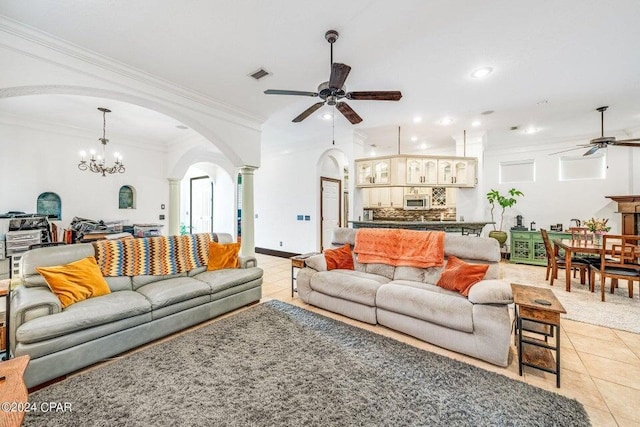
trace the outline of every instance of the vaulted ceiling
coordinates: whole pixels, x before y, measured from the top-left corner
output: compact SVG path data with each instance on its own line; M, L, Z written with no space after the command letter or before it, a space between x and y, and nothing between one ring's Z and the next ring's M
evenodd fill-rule
M239 109L264 120L265 143L277 145L328 133L332 123L318 117L332 108L327 105L299 125L290 120L316 101L312 98L263 95L267 88L312 91L329 78L329 45L323 37L327 29L336 29L341 36L334 46L334 60L353 67L346 83L348 90L401 90L404 96L400 102L347 101L365 120L354 127L338 114L335 119L336 129L354 128L367 137L367 143L395 145L396 126L402 126L408 149L424 144L448 144L465 129L477 133L486 132L494 144L524 144L533 140L549 141L565 138L592 138L600 135L598 106L609 105L604 133L638 132L640 125L640 6L639 0L540 0L527 2L508 0L420 0L386 1L362 0L313 2L296 0L181 1L153 0L87 2L82 0L40 1L6 0L0 3L0 14L87 49ZM472 70L486 65L494 70L486 79L471 79ZM261 67L273 74L257 81L247 75ZM10 100L1 100L0 111L10 111ZM446 116L453 120L447 127L436 123ZM23 105L21 115L38 114ZM529 135L521 131L534 127L539 132ZM419 123L412 122L417 115L423 120ZM475 128L470 124L477 120L482 122Z

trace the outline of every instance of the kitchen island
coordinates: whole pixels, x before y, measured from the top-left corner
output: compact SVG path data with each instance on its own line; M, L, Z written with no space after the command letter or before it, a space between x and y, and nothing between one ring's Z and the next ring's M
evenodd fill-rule
M436 231L455 232L459 233L463 231L468 232L471 234L476 234L476 230L482 230L488 224L494 224L494 222L488 221L465 221L461 222L457 221L396 221L374 220L372 221L347 221L352 228L398 228L416 230L429 230Z

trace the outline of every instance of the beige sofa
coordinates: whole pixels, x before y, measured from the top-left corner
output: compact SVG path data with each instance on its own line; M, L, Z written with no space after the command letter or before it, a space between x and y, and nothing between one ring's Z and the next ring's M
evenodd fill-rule
M324 255L317 255L306 259L306 267L300 270L297 277L298 296L305 302L364 322L382 325L418 338L427 342L501 366L507 366L511 332L509 305L513 301L509 284L498 279L500 255L498 242L494 239L446 234L445 239L445 257L452 255L472 263L481 263L490 265L485 278L470 289L468 297L436 286L444 267L425 268L399 267L383 264L361 264L354 258L355 270L327 270ZM356 229L340 228L333 231L332 242L334 247L355 243Z

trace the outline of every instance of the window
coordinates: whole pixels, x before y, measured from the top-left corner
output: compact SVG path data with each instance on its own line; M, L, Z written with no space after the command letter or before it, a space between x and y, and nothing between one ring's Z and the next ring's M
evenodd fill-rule
M606 175L606 157L604 153L600 153L587 156L562 156L559 160L559 181L592 179L605 179Z
M59 196L55 193L51 192L44 192L38 196L37 201L37 213L41 215L46 215L50 219L61 220L61 200Z
M119 193L119 209L135 209L135 189L131 186L125 185L120 188Z
M499 169L499 183L535 182L535 163L533 159L526 159L524 160L518 160L514 161L500 162Z

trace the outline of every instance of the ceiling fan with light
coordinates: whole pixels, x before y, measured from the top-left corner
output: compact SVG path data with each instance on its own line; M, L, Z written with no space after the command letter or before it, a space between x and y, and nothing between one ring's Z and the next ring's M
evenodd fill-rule
M362 118L345 102L340 100L344 98L351 100L397 101L401 99L402 95L400 91L362 91L346 92L344 84L347 77L352 67L345 64L333 62L333 45L339 36L338 32L334 30L328 30L325 35L325 39L331 44L331 72L329 80L320 84L316 92L308 92L302 91L269 89L264 91L265 94L272 95L291 95L300 96L319 97L322 101L312 105L291 121L296 122L301 122L325 104L333 106L345 116L353 125L362 122Z
M605 148L611 145L614 146L621 146L640 147L640 138L622 140L618 140L614 137L604 136L604 112L610 107L606 106L603 106L595 109L601 113L601 136L597 138L592 139L589 144L584 144L577 146L579 147L554 153L552 155L580 149L583 147L591 147L582 156L587 156L593 154L600 149Z

